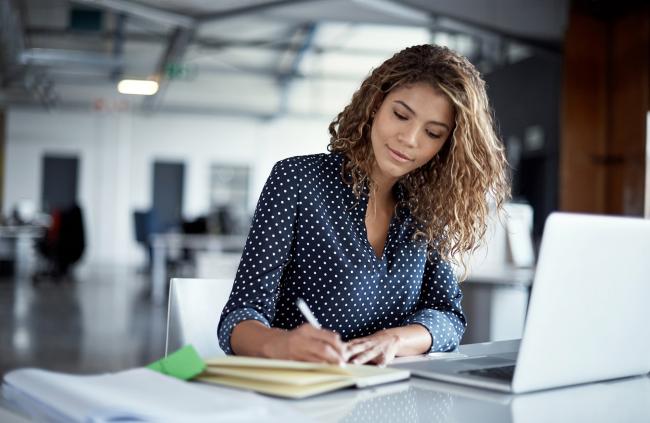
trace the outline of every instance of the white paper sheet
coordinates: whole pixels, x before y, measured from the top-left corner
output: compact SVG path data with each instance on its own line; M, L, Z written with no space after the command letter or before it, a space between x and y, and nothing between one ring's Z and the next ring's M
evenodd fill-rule
M163 375L145 368L140 368L117 373L87 376L71 375L36 369L25 369L15 370L5 375L4 381L15 394L19 393L39 404L53 409L51 415L63 417L78 422L107 422L134 418L139 421L172 422L193 422L218 421L241 422L278 421L296 417L296 412L288 408L279 407L268 399L252 393L216 388L209 389Z

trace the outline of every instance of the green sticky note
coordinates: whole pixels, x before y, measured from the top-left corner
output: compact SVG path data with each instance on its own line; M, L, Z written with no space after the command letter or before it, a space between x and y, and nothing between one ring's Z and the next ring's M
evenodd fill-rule
M204 371L206 367L205 363L197 353L193 346L187 345L164 358L148 365L147 368L182 380L190 380Z

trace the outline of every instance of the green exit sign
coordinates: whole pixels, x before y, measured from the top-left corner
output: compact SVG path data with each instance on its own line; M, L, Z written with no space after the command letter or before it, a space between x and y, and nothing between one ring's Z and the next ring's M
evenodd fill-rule
M192 66L181 63L170 63L165 66L165 75L167 79L174 80L190 80L195 78L198 72L196 66Z

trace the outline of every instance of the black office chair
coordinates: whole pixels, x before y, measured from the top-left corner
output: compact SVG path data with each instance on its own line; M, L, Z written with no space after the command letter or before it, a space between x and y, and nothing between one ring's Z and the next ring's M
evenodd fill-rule
M147 251L147 262L144 271L148 273L151 269L153 255L153 251L151 245L151 235L157 231L157 221L155 211L151 209L147 210L135 210L133 213L135 234L136 242L142 246Z
M45 234L37 243L36 248L42 262L39 269L33 274L33 280L35 284L45 279L49 279L57 283L71 279L70 271L73 265L79 261L83 255L85 248L85 235L83 218L81 209L77 204L61 211L55 210L52 214L52 222Z

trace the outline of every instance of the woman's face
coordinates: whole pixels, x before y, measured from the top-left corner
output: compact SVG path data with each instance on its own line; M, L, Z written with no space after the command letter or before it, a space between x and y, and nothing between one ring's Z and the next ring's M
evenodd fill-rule
M430 161L444 145L453 126L454 113L450 100L440 91L425 83L416 83L394 89L388 94L375 114L371 130L371 141L376 162L372 177L377 181L393 182Z

